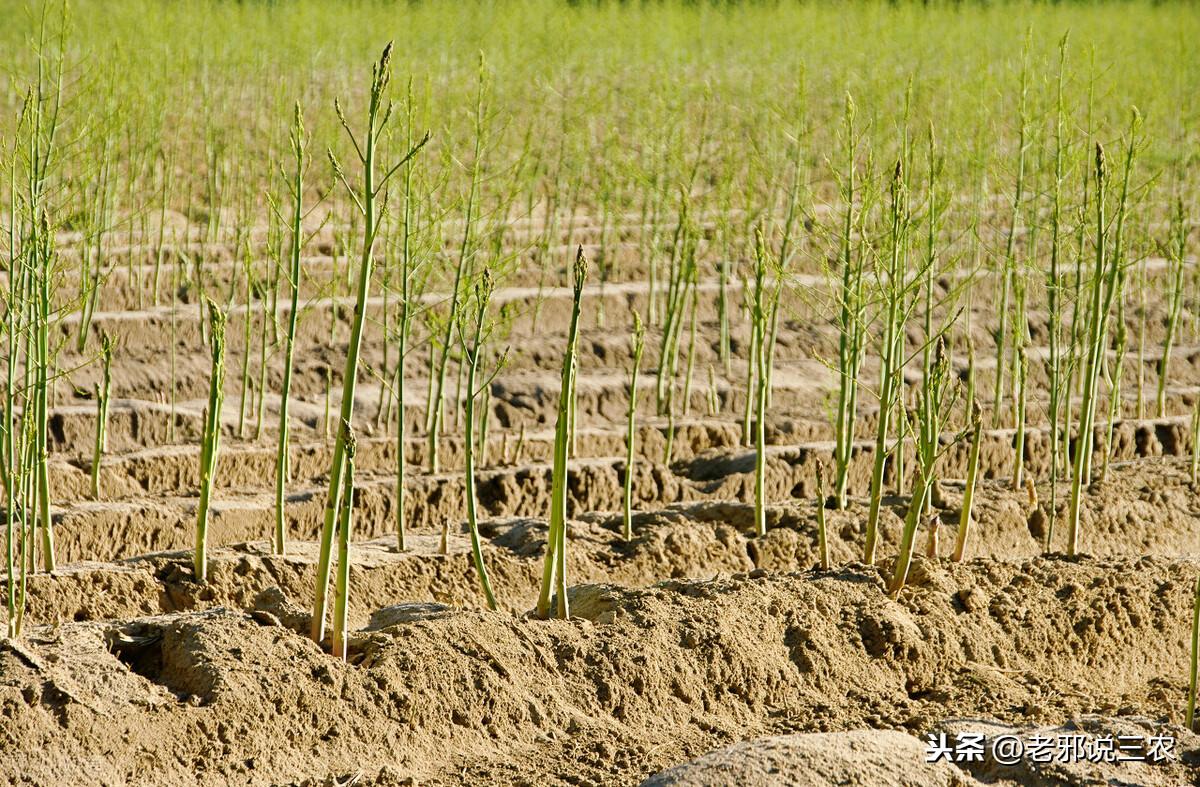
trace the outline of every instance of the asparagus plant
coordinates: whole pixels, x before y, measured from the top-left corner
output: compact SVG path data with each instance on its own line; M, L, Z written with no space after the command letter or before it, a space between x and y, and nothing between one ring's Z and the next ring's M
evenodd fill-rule
M91 494L94 499L100 499L100 475L102 455L108 451L107 430L111 389L111 368L113 341L108 333L104 331L101 335L101 350L102 380L95 387L94 391L97 407L97 416L91 476Z
M1184 215L1183 202L1181 197L1177 197L1171 223L1170 240L1166 245L1169 270L1168 275L1169 288L1168 295L1168 316L1161 357L1158 367L1158 375L1156 400L1158 418L1166 417L1166 398L1170 359L1178 327L1183 300L1186 245L1188 230Z
M547 542L542 579L536 611L538 617L544 619L549 617L552 593L557 593L557 617L564 619L569 618L569 604L567 596L567 548L566 529L569 433L575 396L574 388L578 331L582 293L587 274L587 262L581 245L577 251L574 267L572 308L562 368L560 393L557 412L553 458L551 504Z
M24 613L24 596L17 588L24 589L28 567L26 556L29 540L26 535L27 499L22 493L25 488L27 429L29 408L21 405L21 383L18 373L18 362L23 342L27 341L26 311L24 307L26 284L28 276L23 253L18 249L16 167L10 168L7 240L7 288L4 294L4 328L7 356L3 402L3 427L0 431L0 464L5 495L5 541L7 634L10 639L19 636Z
M638 379L644 347L645 327L638 311L632 311L634 326L631 342L632 362L628 391L629 402L627 410L626 456L624 479L623 512L623 534L626 541L632 540L632 504L635 452L637 399Z
M200 482L194 557L194 576L196 581L202 583L207 582L207 534L212 492L215 482L221 430L221 409L224 395L223 390L225 374L225 338L226 314L210 299L206 299L209 321L208 335L211 364L208 401L204 414L204 423L200 457Z
M1089 476L1099 379L1107 342L1109 313L1118 289L1119 257L1109 253L1109 224L1106 210L1108 181L1106 161L1103 146L1097 143L1095 150L1095 234L1095 263L1089 294L1088 338L1083 378L1084 389L1080 412L1078 448L1072 470L1072 483L1068 524L1067 554L1074 555L1079 547L1079 528L1084 480ZM1126 154L1125 179L1127 183L1133 165L1138 117L1135 111ZM1118 215L1123 215L1125 208L1123 198L1118 208Z
M693 277L691 290L692 294L690 302L689 340L684 386L682 395L683 401L683 414L685 418L690 414L691 393L696 357L699 302L697 278ZM773 310L772 314L777 314L777 310Z
M1050 484L1051 496L1049 517L1044 544L1047 552L1052 541L1057 511L1059 472L1061 464L1062 426L1059 415L1065 404L1069 410L1069 385L1064 403L1064 387L1067 383L1062 354L1062 297L1064 286L1061 270L1063 217L1062 190L1065 173L1064 117L1065 113L1064 95L1067 49L1070 34L1065 34L1059 42L1059 63L1056 88L1053 175L1051 191L1050 238L1050 257L1046 285L1049 325L1047 374L1049 379L1048 416L1050 435Z
M1126 288L1128 267L1127 256L1128 239L1126 225L1130 207L1130 195L1131 177L1139 143L1137 136L1141 123L1141 114L1134 106L1124 160L1123 175L1119 195L1117 212L1114 220L1112 256L1115 273L1115 299L1116 305L1114 347L1115 362L1111 365L1104 364L1108 382L1109 410L1106 427L1107 436L1103 446L1101 480L1106 480L1113 447L1114 422L1122 415L1122 379L1128 340L1128 327L1126 317Z
M921 414L919 421L923 429L936 429L941 425L935 411L933 375L937 372L933 354L937 339L934 325L935 291L935 280L939 263L939 234L941 230L945 205L939 188L942 162L937 150L933 125L931 121L928 132L928 158L925 254L919 282L919 294L923 301L922 312L923 343L921 348L922 360L922 388L918 402ZM936 441L937 434L925 434L921 436L925 442ZM936 484L936 478L926 478L931 487ZM1022 287L1020 301L1024 297Z
M331 151L329 155L336 179L343 185L363 221L363 234L354 312L342 381L342 394L339 418L340 425L333 449L320 543L311 631L312 638L319 643L324 639L333 538L342 503L346 448L353 422L354 402L361 345L374 260L374 247L378 236L380 215L377 199L390 178L429 141L428 133L378 179L376 170L379 141L391 116L391 104L383 104L391 74L392 44L388 42L379 61L373 68L366 114L366 128L361 139L351 130L338 101L334 103L338 118L349 138L362 167L362 182L358 189L351 186L340 163Z
M753 288L750 275L743 275L741 283L743 320L750 325L747 347L745 388L741 424L742 446L749 448L753 448L753 419L758 370L756 361L758 354L756 343L757 335L753 327Z
M159 156L159 167L161 183L161 197L159 207L156 250L154 261L154 269L152 279L152 306L159 307L160 281L162 266L167 257L165 239L167 223L167 213L173 192L174 160L173 156L160 147Z
M707 393L708 415L715 418L720 412L721 406L721 400L719 392L715 368L711 363L708 367L708 384Z
M1016 260L1016 240L1018 233L1018 222L1023 209L1029 129L1028 105L1029 79L1028 59L1032 36L1031 32L1026 36L1019 81L1019 124L1017 146L1017 160L1014 191L1007 234L1001 277L1002 286L999 308L999 324L996 335L997 361L993 393L993 427L999 426L1002 415L1003 396L1005 376L1009 303Z
M887 268L879 273L883 294L883 332L881 338L879 404L870 491L871 496L863 554L865 563L874 564L883 493L884 471L888 452L887 445L893 411L902 404L903 331L907 310L907 287L904 275L904 263L910 220L905 193L907 188L902 160L898 160L891 178L888 224L889 240ZM903 448L901 440L896 441L897 457Z
M978 477L982 436L982 412L977 402L972 397L970 408L970 421L971 441L968 458L967 474L959 518L959 524L952 559L957 562L964 560L972 519L973 503Z
M948 360L944 350L944 345L939 336L937 353L934 362L934 372L929 379L929 389L925 393L930 405L921 416L932 419L932 424L916 424L912 430L916 438L916 455L917 461L909 506L907 510L897 558L889 586L889 593L894 596L900 593L905 584L912 557L917 528L931 494L938 459L954 442L943 445L941 438L941 427L945 422L954 399Z
M91 330L92 320L98 304L103 282L108 278L104 269L104 240L112 220L112 167L112 137L105 133L102 145L94 192L87 208L88 237L86 237L80 250L80 315L76 337L76 352L83 353Z
M268 381L269 355L280 343L278 319L279 309L278 297L280 282L283 276L283 252L281 223L275 209L268 214L267 237L265 247L267 259L271 268L269 275L260 282L261 290L260 297L262 317L259 322L258 351L258 376L256 384L255 421L253 439L255 443L262 439L264 424ZM269 204L273 198L267 197Z
M399 279L400 283L400 311L397 328L398 352L395 375L397 422L396 447L397 456L396 511L397 550L406 551L406 471L407 420L406 409L406 371L407 357L410 351L415 312L414 305L416 294L416 267L413 262L412 243L415 219L413 185L415 161L411 159L405 164L402 191L402 224ZM405 145L413 145L414 123L414 103L410 78L406 106ZM433 402L431 393L426 402ZM433 380L431 363L430 385ZM431 343L430 350L432 358L433 347Z
M58 159L65 68L66 8L64 3L56 41L52 52L46 40L48 32L44 15L35 45L39 64L36 80L26 92L18 123L24 154L24 173L23 211L25 263L28 269L25 294L30 304L30 329L26 352L25 375L32 394L29 404L33 412L33 487L36 498L36 520L41 532L42 563L45 572L54 572L56 565L54 531L50 508L49 459L49 393L52 381L51 370L56 360L51 341L52 328L57 321L55 295L60 269L51 217L51 176Z
M824 466L818 466L816 475L817 497L817 506L816 510L819 560L821 569L826 571L830 570L830 561L828 549L826 514L826 505L827 501L824 483Z
M838 397L835 426L834 471L834 495L838 510L846 508L850 462L858 412L859 377L863 358L864 334L862 322L863 281L861 255L854 256L853 240L855 227L856 169L855 104L847 93L844 114L846 168L841 180L841 195L844 207L839 256L841 275L838 308Z
M766 534L766 449L765 426L767 407L767 389L769 384L766 359L769 353L766 335L770 321L769 308L767 304L766 281L768 262L765 244L761 231L756 231L752 312L752 337L751 345L753 352L752 364L755 370L756 384L754 388L755 415L754 426L755 466L754 492L755 510L755 532L761 536Z
M238 416L237 439L244 439L246 422L252 402L250 367L252 362L252 340L255 288L253 268L253 258L248 236L244 236L240 245L242 257L244 305L242 311L242 363L240 381L240 392L238 402Z
M354 467L357 445L352 429L348 423L343 423L342 432L346 435L344 484L338 526L338 549L332 633L332 651L334 656L346 662L348 653L346 640L351 561L350 546L353 529L354 489Z
M283 375L280 394L275 483L273 553L280 555L285 554L287 545L287 527L285 505L286 485L291 476L290 457L290 403L294 369L294 356L300 306L301 255L308 239L304 233L303 221L307 211L304 204L304 179L311 162L308 147L309 140L304 126L302 110L298 101L294 106L292 127L289 136L293 165L291 174L279 173L291 199L290 239L287 274L288 313L283 346Z
M474 319L473 330L469 336L463 325L459 326L460 341L468 369L467 376L467 396L464 405L465 413L464 457L466 506L473 561L489 608L495 612L498 607L483 557L478 523L476 481L476 401L485 388L489 387L495 376L503 366L503 359L488 378L477 385L483 352L492 329L487 318L487 310L495 288L495 282L489 269L485 268L475 288ZM446 534L443 530L443 553L445 549Z
M452 332L457 321L463 280L473 256L475 240L474 233L487 131L487 105L488 85L487 70L481 53L479 64L478 84L474 112L474 146L469 186L465 201L465 212L462 237L451 287L449 308L441 344L441 352L434 375L433 396L428 405L426 420L428 445L427 450L428 465L430 473L437 473L439 468L439 439L444 423L444 390L453 337Z
M1136 284L1139 297L1138 320L1138 336L1136 392L1136 416L1139 421L1145 418L1145 390L1147 323L1148 305L1147 292L1148 288L1147 275L1147 257L1142 255L1139 259L1136 277Z

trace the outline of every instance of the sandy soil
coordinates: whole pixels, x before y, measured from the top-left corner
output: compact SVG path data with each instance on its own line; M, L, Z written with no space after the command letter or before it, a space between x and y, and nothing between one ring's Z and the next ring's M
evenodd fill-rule
M1164 308L1151 304L1143 364L1130 357L1108 476L1086 490L1082 557L1042 554L1048 528L1057 525L1051 550L1062 549L1067 487L1052 488L1045 411L1045 316L1031 312L1031 401L1024 464L1039 481L1033 493L1012 487L1015 435L1004 403L993 427L990 304L982 287L970 321L986 422L969 560L953 564L946 556L961 509L967 451L961 443L944 454L935 502L944 533L936 556L918 558L905 593L893 601L882 591L907 501L905 480L889 462L879 566L860 564L877 412L865 395L844 511L826 510L834 570L818 570L816 472L831 462L834 335L812 271L809 294L785 300L768 433L768 533L753 534L753 453L742 444L747 327L735 314L732 363L725 369L716 346L715 280L705 279L693 382L666 458L668 421L654 411L657 332L648 333L634 468L624 462L629 309L646 309L648 291L635 248L621 248L619 280L589 288L580 346L579 429L568 491L572 620L532 620L545 546L555 405L569 303L555 267L550 288L518 275L496 297L517 307L509 363L490 388L491 429L478 479L484 554L502 609L484 611L465 530L462 428L451 422L433 475L420 426L398 446L394 406L381 412L380 370L395 364L376 321L368 327L356 414L359 445L349 664L334 660L307 637L318 531L331 446L323 431L327 396L337 400L349 305L317 302L301 320L287 514L292 541L285 557L269 554L280 361L268 351L267 396L239 401L243 361L256 385L265 303L234 310L208 583L196 584L191 568L201 416L208 371L192 302L154 304L141 289L152 267L114 266L91 330L117 333L113 402L98 499L89 493L96 406L86 397L99 372L66 342L51 423L50 473L61 569L30 577L26 637L0 644L0 782L17 784L574 785L1179 785L1200 783L1200 738L1183 729L1192 584L1200 570L1200 507L1190 476L1190 412L1200 392L1200 346L1187 331L1172 355L1165 416L1154 417ZM927 735L964 733L1034 736L1150 734L1174 737L1177 757L1158 764L925 763ZM423 423L430 364L420 351L408 359L408 424ZM396 468L405 455L409 550L396 551ZM336 249L318 242L305 292L317 292ZM622 489L632 473L634 538L621 535ZM955 369L964 376L966 335L955 335ZM215 249L213 286L232 263ZM1107 427L1097 427L1097 463L1108 443ZM370 304L374 321L386 316L381 296ZM877 363L868 357L862 379L876 379ZM242 346L247 318L255 338Z
M315 783L360 772L384 785L402 774L423 783L528 783L555 775L584 783L623 783L730 741L784 733L872 728L922 734L954 716L983 716L1001 722L1054 724L1086 713L1178 720L1186 651L1184 628L1196 562L1148 557L1130 559L982 559L961 565L920 562L912 586L896 603L883 595L881 569L850 564L830 573L754 570L706 580L673 580L638 589L599 583L573 587L574 620L547 622L413 601L373 611L354 639L350 664L333 661L303 635L308 615L276 584L237 604L238 575L254 574L253 560L228 561L207 590L178 577L180 560L158 562L162 592L177 609L188 607L187 591L170 591L172 580L221 607L60 623L2 647L0 705L6 720L6 770L49 782L134 783L149 769L166 783ZM111 569L84 569L96 597L154 590L154 574L114 578ZM1174 762L1161 783L1189 770ZM1197 739L1181 737L1194 756Z

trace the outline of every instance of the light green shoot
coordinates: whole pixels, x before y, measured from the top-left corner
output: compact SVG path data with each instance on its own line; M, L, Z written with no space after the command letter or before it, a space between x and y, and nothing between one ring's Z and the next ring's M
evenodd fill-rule
M287 527L285 507L285 487L290 478L290 397L294 365L293 361L299 308L299 294L301 271L301 254L304 246L303 227L304 210L303 193L304 175L310 160L307 150L307 141L301 108L297 101L294 108L293 125L289 136L295 166L292 173L283 177L292 199L292 211L290 224L291 238L287 279L289 300L289 310L284 343L283 378L280 394L279 419L275 487L275 525L272 546L274 554L285 555L287 543Z
M881 274L884 302L884 324L881 339L881 360L878 419L870 491L871 496L864 544L863 563L874 564L878 538L878 527L883 495L884 470L888 453L887 442L893 410L902 409L903 326L905 321L907 296L904 281L904 263L910 218L908 213L906 193L907 189L902 161L898 160L891 178L889 216L889 252L887 268ZM903 422L894 449L898 458L903 450Z
M1107 343L1109 312L1119 289L1119 254L1109 254L1109 223L1107 212L1108 173L1103 147L1097 142L1095 150L1095 234L1095 264L1089 297L1088 333L1083 378L1084 387L1078 428L1079 444L1072 470L1072 483L1068 524L1067 555L1075 555L1079 547L1079 527L1084 483L1090 474L1090 469L1099 381ZM1137 144L1136 135L1141 116L1134 110L1125 163L1125 181L1128 185ZM1117 216L1124 216L1127 191L1123 188Z
M767 391L769 384L767 372L767 357L769 353L766 336L770 320L766 289L766 279L768 263L765 244L761 231L756 231L754 281L752 308L752 361L755 372L756 383L753 387L755 410L754 432L755 462L754 498L755 502L755 532L761 536L766 534L766 496L765 487L766 465L766 447L765 426L767 407Z
M1018 222L1022 209L1024 197L1029 128L1028 105L1029 72L1028 63L1032 34L1031 29L1026 35L1019 81L1019 130L1017 144L1017 164L1014 193L1011 209L1003 266L1001 273L1002 283L997 340L996 371L994 381L992 422L994 427L999 426L1003 407L1003 395L1006 365L1005 360L1009 314L1009 303L1016 263L1015 257Z
M100 499L100 476L102 455L107 452L107 427L109 411L111 387L111 368L113 340L106 332L101 334L102 381L94 387L97 406L96 432L91 473L91 494L94 499Z
M483 557L479 531L475 474L476 454L476 401L483 390L487 388L504 364L503 358L493 373L481 384L477 385L483 351L491 329L487 322L487 309L495 288L495 283L489 270L485 268L480 281L475 288L475 308L473 333L469 338L460 324L459 330L463 353L468 367L467 378L467 395L465 403L465 437L464 441L466 502L473 560L489 608L495 612L498 607Z
M817 522L818 548L821 569L826 571L830 570L830 561L828 549L826 514L826 497L824 483L824 466L818 466L816 479L817 489L817 506L816 510Z
M450 356L453 336L452 332L457 321L463 280L474 252L474 224L477 219L476 212L487 132L487 119L488 73L481 53L479 61L478 80L474 117L474 147L469 188L465 203L464 227L451 290L449 310L441 345L441 353L436 369L431 372L435 381L426 416L428 469L432 475L439 471L439 440L444 421L445 380Z
M574 266L572 311L569 324L567 345L562 368L560 394L557 413L553 459L551 507L542 582L536 609L537 617L544 619L549 617L552 592L558 593L557 616L563 619L569 618L569 604L567 596L566 522L569 431L574 408L576 352L581 299L588 266L581 245L578 249Z
M950 371L944 345L939 337L932 373L929 378L927 395L929 404L921 416L933 420L933 424L914 424L911 430L916 439L916 469L913 480L912 493L904 524L899 551L889 589L890 595L895 596L904 588L911 561L917 528L930 500L937 462L941 454L956 442L957 438L948 445L942 445L940 437L942 424L948 419L948 410L953 402Z
M629 401L627 412L626 454L623 505L623 536L627 541L632 539L632 504L635 452L638 377L644 348L645 327L639 314L636 310L632 312L634 323L633 333L631 341L632 348L632 364L628 389Z
M1169 282L1169 311L1161 358L1158 369L1157 394L1157 416L1162 419L1166 414L1166 396L1171 354L1178 327L1183 300L1186 247L1188 228L1184 215L1182 197L1177 198L1171 226L1171 238L1168 244Z
M208 307L211 367L208 403L205 414L200 460L200 484L194 557L194 576L196 581L202 583L207 582L207 533L212 492L214 486L221 432L221 409L224 396L223 389L225 374L225 338L226 316L211 299L206 299Z
M982 412L977 402L971 399L971 445L969 451L967 474L956 540L952 559L956 562L962 561L965 556L972 519L973 500L978 478L982 430Z
M343 424L342 429L346 435L344 487L342 498L342 508L338 526L338 558L332 633L332 654L343 661L347 661L347 645L346 641L350 578L350 544L353 531L354 487L354 466L356 450L356 440L348 424Z
M855 221L856 166L855 105L847 93L844 112L846 169L841 182L841 193L845 211L840 240L840 260L842 271L838 309L838 355L839 385L835 429L835 466L834 493L838 510L846 508L850 461L858 412L859 377L863 352L862 307L862 276L861 255L855 258L853 245Z

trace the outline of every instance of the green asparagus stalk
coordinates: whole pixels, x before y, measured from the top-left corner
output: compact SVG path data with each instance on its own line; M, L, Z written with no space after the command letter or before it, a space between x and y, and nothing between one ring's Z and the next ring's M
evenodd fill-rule
M223 388L225 375L225 338L226 316L211 299L207 299L211 367L208 403L205 414L200 460L200 484L194 557L194 576L197 582L203 583L207 581L207 533L212 491L214 486L221 432L221 409L224 396Z
M102 381L95 388L95 396L97 404L97 417L96 432L91 473L91 492L93 499L100 499L100 480L101 458L107 451L107 427L111 388L111 367L113 344L111 337L105 332L101 336Z
M382 102L391 77L390 62L393 45L389 42L373 71L366 117L366 128L361 143L346 121L339 104L335 103L339 119L353 145L363 169L361 189L351 187L337 159L330 154L336 177L342 184L364 220L362 250L359 266L356 301L343 379L338 434L334 445L319 553L311 630L312 639L318 643L324 640L333 537L338 513L342 508L343 481L346 449L352 423L361 344L374 260L374 247L378 236L380 215L377 200L388 179L429 141L428 134L377 180L376 165L377 147L391 113Z
M766 495L765 491L766 457L765 425L767 408L767 389L768 383L766 358L768 353L766 334L770 320L766 298L767 251L761 231L755 230L755 258L753 300L752 304L753 360L757 383L754 387L755 413L754 434L755 458L755 478L754 483L755 505L755 531L761 536L766 534Z
M632 540L632 499L635 453L637 396L638 380L644 347L645 327L638 312L633 311L634 328L632 340L632 365L628 390L629 398L627 413L626 457L624 485L623 534L626 541Z
M562 369L560 395L557 414L553 460L551 506L547 544L542 581L536 611L538 617L544 619L549 616L552 592L558 592L557 617L564 619L569 618L569 604L567 596L566 519L569 427L574 406L574 383L581 298L587 274L587 262L581 245L577 250L573 281L573 303Z
M286 485L290 478L290 397L294 366L295 342L299 316L299 292L301 272L301 256L304 244L303 229L304 205L303 197L304 175L311 160L307 151L308 140L304 126L302 110L298 102L294 106L293 122L290 137L294 168L289 177L283 177L292 198L290 229L291 234L287 280L289 304L283 355L283 378L280 393L278 440L275 486L275 525L272 547L275 554L282 555L286 553L287 541L287 526L285 506Z
M1184 216L1182 197L1177 197L1171 225L1171 239L1168 244L1169 282L1169 311L1161 358L1158 369L1157 394L1157 416L1161 418L1166 416L1166 394L1170 359L1183 304L1186 245L1188 229Z
M347 617L349 601L350 567L350 546L353 529L354 491L354 466L356 451L356 441L349 424L345 423L341 429L346 436L344 486L342 495L341 510L338 523L338 557L332 632L332 654L343 661L347 661Z
M972 519L973 500L978 477L982 431L982 411L975 399L971 399L971 438L966 479L955 545L952 559L956 562L962 561L965 556Z
M884 299L884 323L882 336L879 399L879 409L870 492L871 497L864 546L864 563L874 564L878 537L878 526L883 495L884 470L887 457L887 441L892 413L898 406L902 407L903 326L906 301L903 264L909 221L903 165L898 159L890 183L889 234L889 263L883 277ZM903 450L902 437L895 444L897 455Z
M479 386L476 385L484 346L490 332L486 317L487 309L495 287L495 283L489 270L485 268L475 289L474 330L470 339L460 325L462 349L468 366L467 379L467 395L465 403L465 437L464 441L466 502L473 560L489 608L495 612L498 607L483 557L479 531L475 474L476 452L476 400L484 388L489 386L495 373Z
M828 547L826 516L826 497L824 483L824 469L821 465L817 467L817 519L818 549L821 570L828 571L830 567L830 561Z

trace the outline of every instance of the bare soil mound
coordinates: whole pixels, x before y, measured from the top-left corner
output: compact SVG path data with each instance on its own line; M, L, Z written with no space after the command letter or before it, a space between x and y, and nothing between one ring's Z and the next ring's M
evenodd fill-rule
M881 569L851 566L829 573L771 573L760 569L712 581L669 581L643 590L586 584L572 588L573 620L543 621L423 603L375 611L353 640L351 664L333 661L303 634L308 617L274 586L258 594L248 606L36 628L25 641L0 645L0 713L5 717L0 778L15 783L133 784L151 773L160 784L318 784L359 774L369 783L398 784L402 775L422 784L636 784L650 774L719 746L757 736L870 728L924 734L951 716L983 716L1007 724L1057 724L1078 714L1133 715L1179 722L1187 651L1183 628L1196 564L1189 560L1147 557L1136 560L980 560L958 566L924 561L914 566L911 588L896 602L883 595ZM1190 752L1179 773L1200 776Z
M933 787L967 787L980 783L966 777L949 763L924 763L924 747L918 739L902 732L859 730L834 733L813 733L771 737L740 743L714 751L687 763L671 768L644 781L640 787L723 787L734 784L746 787L826 787L830 785L855 785L859 787L906 787L917 784Z
M896 731L860 730L832 733L806 733L755 739L720 748L691 761L666 770L644 781L640 787L721 787L732 784L754 787L822 787L833 784L863 787L927 787L989 785L1032 787L1087 787L1093 785L1139 785L1143 787L1172 787L1192 783L1200 742L1196 735L1180 727L1146 719L1085 716L1058 727L1021 727L976 719L951 719L941 724L930 742ZM943 756L936 754L942 736L975 735L982 745L978 756L965 752ZM1138 741L1171 748L1136 756L1132 750ZM993 755L996 740L1020 740L1020 750L1002 743L1000 762ZM1077 749L1089 755L1074 761L1062 754ZM1018 752L1036 752L1035 756L1014 756ZM1119 751L1122 741L1131 752ZM1113 751L1112 758L1099 752Z

